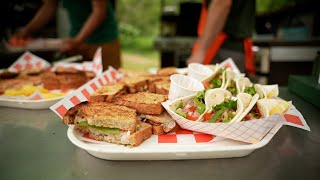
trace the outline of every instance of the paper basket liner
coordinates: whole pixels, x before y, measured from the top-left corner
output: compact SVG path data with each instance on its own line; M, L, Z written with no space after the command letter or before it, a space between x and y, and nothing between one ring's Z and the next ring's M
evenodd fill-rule
M19 57L8 69L8 71L13 72L19 72L33 68L46 69L50 67L50 63L42 58L35 55L28 51L27 51Z
M54 112L62 119L63 115L67 112L67 110L73 107L81 102L88 101L90 97L90 93L91 94L104 85L114 82L122 78L122 74L117 71L117 70L110 66L109 65L109 69L105 71L105 72L91 80L76 90L72 93L68 95L64 98L55 104L50 107L50 109Z
M221 65L219 66L224 67L228 67L232 69L236 74L240 74L241 73L240 71L232 59L233 58L228 58L219 64Z
M209 134L221 137L249 143L256 143L260 141L276 124L284 124L292 126L301 128L306 130L310 130L305 120L298 110L292 107L284 115L276 114L271 115L270 117L256 120L245 121L232 123L210 123L200 122L188 120L180 116L173 112L169 107L169 101L162 103L163 106L173 118L179 124L181 128L203 133ZM294 121L292 118L285 118L288 117L294 117ZM300 118L297 122L296 117ZM288 119L291 120L288 123Z
M96 51L92 61L85 61L82 63L57 63L52 69L53 72L57 67L63 67L67 68L72 67L78 70L87 71L91 71L93 72L97 75L101 75L103 71L102 58L102 54L101 54L102 49L100 46Z

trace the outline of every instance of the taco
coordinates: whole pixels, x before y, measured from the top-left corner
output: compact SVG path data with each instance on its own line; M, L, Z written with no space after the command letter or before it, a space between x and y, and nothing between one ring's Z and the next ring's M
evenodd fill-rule
M279 89L277 84L271 85L266 85L256 84L254 85L254 89L259 95L260 99L265 98L277 97L279 94Z
M212 107L206 111L206 112L203 116L203 121L205 122L214 123L218 122L229 123L236 122L239 117L243 111L249 104L252 98L252 96L246 93L239 93L236 99L231 97L232 96L226 97L224 98L226 99L221 99L222 95L213 94L212 98L208 98L208 100L212 102L207 102L207 104L211 105L212 103ZM206 93L206 100L208 95ZM216 98L217 96L219 99L218 101Z
M253 83L251 82L249 78L245 77L241 77L237 79L236 78L236 83L237 91L238 89L239 93L243 93L244 92L252 95L252 97L255 93L255 91L253 87Z
M249 105L240 116L238 120L239 121L244 121L251 120L255 119L266 118L275 113L282 114L286 112L290 105L290 102L285 101L280 99L259 99L259 95L257 94L253 96L252 100Z
M195 121L199 121L202 117L203 115L206 110L205 102L204 100L205 92L204 91L200 91L197 95L193 95L178 99L174 101L173 102L170 106L171 110L172 110L177 114L180 116L189 120Z
M216 69L212 75L204 79L202 82L205 88L205 89L209 89L220 88L224 87L224 86L226 82L226 69L228 68L222 68L220 67Z
M236 76L235 72L231 71L233 70L227 69L226 72L226 82L224 86L223 85L223 89L225 89L229 91L230 93L231 91L232 96L236 96L238 92L238 89L237 88L235 78L236 80Z
M281 99L259 99L257 102L257 107L259 108L260 112L261 113L263 117L268 117L273 114L276 113L281 114L285 113L288 109L290 107L291 103L289 100L289 102Z
M257 102L259 98L259 96L260 95L256 94L252 97L252 99L247 107L248 108L245 108L243 112L239 117L237 120L237 122L250 120L254 119L258 119L266 117L265 113L262 112L261 107L260 109L257 105Z

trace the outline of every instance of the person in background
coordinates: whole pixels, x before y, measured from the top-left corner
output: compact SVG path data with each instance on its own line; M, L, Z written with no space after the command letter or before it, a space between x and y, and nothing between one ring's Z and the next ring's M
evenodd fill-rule
M192 55L187 59L187 64L194 63L201 63L205 64L218 63L230 57L233 59L241 72L246 72L249 74L254 74L255 72L251 37L254 29L255 17L255 0L213 0L208 7L207 5L208 1L203 0L202 9L198 29L198 39L194 45Z
M63 6L67 10L71 26L70 38L64 39L60 51L68 55L74 55L81 54L84 60L92 61L94 54L98 47L102 47L102 59L104 70L108 68L108 64L118 69L121 65L120 54L120 44L118 38L118 31L117 22L115 18L114 11L111 3L107 0L62 0ZM8 41L22 42L34 33L39 30L50 21L50 19L54 17L58 7L59 0L45 0L42 6L30 22L18 32L13 35Z

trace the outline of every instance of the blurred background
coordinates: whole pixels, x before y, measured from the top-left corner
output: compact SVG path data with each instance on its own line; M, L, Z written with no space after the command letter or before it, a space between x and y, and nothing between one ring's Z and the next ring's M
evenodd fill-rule
M119 25L121 45L123 68L142 70L171 66L184 67L186 58L190 56L192 46L197 36L197 28L201 7L201 0L152 0L113 0ZM255 32L253 36L255 57L255 63L257 71L256 80L263 84L277 83L280 85L287 85L289 75L294 74L307 75L312 73L312 68L317 55L320 50L320 29L319 25L320 13L320 3L316 0L256 0L256 15ZM3 0L1 7L0 33L2 41L0 52L0 68L6 68L16 60L21 54L21 52L11 52L6 49L4 43L10 35L28 22L33 16L42 4L42 0ZM69 24L66 17L66 12L60 4L56 18L54 19L36 35L42 37L62 38L67 36L69 28ZM49 61L54 61L58 59L56 53L51 51L34 51L33 53Z

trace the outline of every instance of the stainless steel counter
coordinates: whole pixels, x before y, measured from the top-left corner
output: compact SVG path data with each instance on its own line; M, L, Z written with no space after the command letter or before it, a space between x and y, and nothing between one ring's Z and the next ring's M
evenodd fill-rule
M293 94L289 93L286 88L280 88L280 93L281 97L287 100L292 100L296 107L301 111L311 128L311 132L291 127L282 127L269 144L262 148L243 158L223 159L194 160L172 161L109 161L96 158L90 155L85 151L74 146L67 138L67 128L55 114L49 110L26 110L0 107L0 179L4 180L11 179L85 179L159 179L163 180L164 178L189 180L200 179L257 179L261 180L282 179L318 179L320 167L320 110L309 104Z

